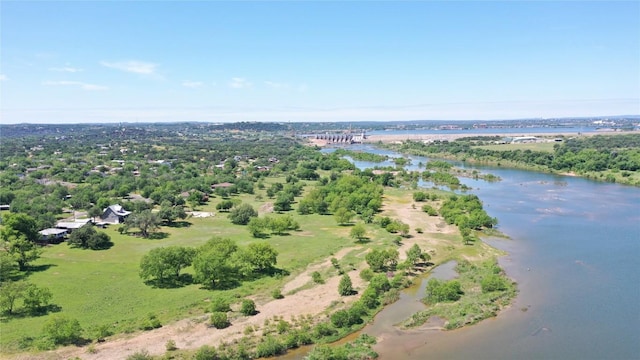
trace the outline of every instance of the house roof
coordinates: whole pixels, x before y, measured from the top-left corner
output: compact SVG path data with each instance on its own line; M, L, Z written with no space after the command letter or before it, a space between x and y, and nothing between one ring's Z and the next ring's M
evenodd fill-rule
M68 232L67 231L67 229L53 228L48 228L46 229L40 230L39 233L40 234L44 236L56 235L64 233Z
M66 222L62 221L57 223L56 226L57 228L66 229L78 229L82 227L91 221L90 219L80 219L73 221L69 222L69 221Z
M234 184L227 182L222 182L224 183L220 183L211 185L212 188L223 187L229 187L234 185Z
M106 213L107 209L109 209L117 215L120 216L126 216L132 213L130 212L125 210L121 205L117 204L110 206L104 210Z

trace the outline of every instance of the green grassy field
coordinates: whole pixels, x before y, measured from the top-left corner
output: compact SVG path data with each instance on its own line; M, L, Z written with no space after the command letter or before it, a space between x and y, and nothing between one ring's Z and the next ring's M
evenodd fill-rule
M237 288L221 291L204 290L198 283L172 289L159 289L146 285L138 275L140 258L152 248L174 245L200 246L213 236L228 237L242 245L259 240L252 238L244 226L234 225L229 221L226 214L215 211L215 206L221 199L216 198L197 210L214 212L215 216L207 218L189 218L187 227L163 227L159 230L167 234L164 239L154 240L118 234L116 225L103 230L110 235L114 246L107 250L96 251L71 248L65 243L45 247L42 257L32 264L40 270L27 275L27 280L39 286L47 286L53 293L52 303L61 307L60 313L78 319L85 332L86 338L94 338L97 327L106 325L115 333L138 331L141 323L149 313L154 313L163 324L189 316L206 313L210 297L221 296L236 300L251 294L268 300L270 291L285 284L286 277L268 277L244 283ZM266 239L279 253L277 267L285 270L293 276L314 262L326 259L342 248L354 245L354 240L349 237L350 226L337 226L333 216L308 215L303 217L291 210L290 214L299 222L301 230L282 236L273 236ZM0 344L3 353L18 351L20 340L27 337L38 338L44 322L56 313L50 313L42 316L2 318ZM390 244L393 236L371 225L368 232L377 242ZM239 197L243 202L250 203L257 209L271 200L263 196L263 201L256 201L256 195L243 195ZM188 268L183 273L192 273L192 269ZM270 182L284 179L269 179Z

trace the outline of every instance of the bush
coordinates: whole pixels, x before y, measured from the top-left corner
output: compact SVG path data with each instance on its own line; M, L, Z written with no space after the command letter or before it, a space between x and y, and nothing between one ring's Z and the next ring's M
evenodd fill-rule
M427 294L426 298L428 301L433 303L451 301L456 301L460 298L463 293L461 287L460 282L456 280L444 281L440 281L436 279L432 279L427 283L426 294Z
M243 315L248 316L252 316L256 314L257 313L256 308L255 302L253 300L249 299L244 299L242 302L240 311Z
M217 329L222 329L228 327L230 324L226 313L224 312L215 312L211 314L210 320L210 324Z
M216 297L211 300L211 312L227 312L231 311L230 305L228 301L225 299L220 297Z
M336 334L337 332L336 330L332 328L329 324L325 323L320 323L315 326L315 327L313 331L314 337L318 338L318 339Z
M428 197L428 194L424 192L420 191L413 193L413 200L419 202L425 201Z
M370 281L374 274L373 270L370 268L365 268L367 269L363 269L360 273L360 276L362 279L366 281Z
M349 326L349 315L347 311L345 310L339 310L332 314L330 318L333 325L338 328L342 328L348 326Z
M318 271L314 271L311 275L314 282L318 284L323 284L324 282L321 275Z
M272 297L275 299L280 299L284 298L284 295L282 294L280 289L274 289L272 292Z
M193 357L193 360L209 360L218 359L218 354L215 348L211 346L205 345L204 345L197 350Z
M159 320L155 314L151 313L148 313L146 320L145 318L140 326L141 330L150 330L162 327L162 326Z
M348 296L353 295L354 291L352 284L352 282L348 274L344 274L341 279L338 287L338 291L341 296Z
M481 284L482 292L484 293L496 291L502 291L507 289L507 285L505 279L499 275L495 274L490 274L481 280Z
M171 339L166 342L165 347L167 351L173 351L177 350L176 342L173 340Z
M422 206L422 211L427 213L430 216L437 216L438 214L437 210L431 206L427 204L426 204Z
M286 350L285 345L275 338L271 336L267 336L264 341L257 345L255 355L259 358L265 357L269 357L283 354Z
M82 329L77 319L73 319L62 315L60 316L55 316L49 319L43 326L43 335L50 340L56 345L67 345L77 343L81 340Z
M130 355L125 359L127 360L153 360L153 356L149 354L147 350L143 350L139 351L134 353L135 354Z

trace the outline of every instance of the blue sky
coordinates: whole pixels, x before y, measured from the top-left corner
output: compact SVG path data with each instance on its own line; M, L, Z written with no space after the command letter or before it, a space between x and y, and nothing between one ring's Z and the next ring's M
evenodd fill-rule
M579 2L575 1L499 2L378 2L351 1L245 2L182 1L106 2L1 1L0 6L0 102L2 123L41 123L199 121L221 122L241 121L480 120L525 118L640 114L640 2Z

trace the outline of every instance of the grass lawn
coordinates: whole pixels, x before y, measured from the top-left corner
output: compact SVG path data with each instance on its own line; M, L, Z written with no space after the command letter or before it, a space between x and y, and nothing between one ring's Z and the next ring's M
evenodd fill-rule
M213 291L201 288L198 283L172 289L159 289L146 285L138 275L140 258L153 248L175 245L198 247L213 236L231 238L242 246L259 240L252 238L244 226L233 225L228 219L226 214L215 211L215 206L221 199L215 198L197 210L214 212L215 216L207 218L188 218L189 227L163 227L159 230L167 234L166 238L155 240L119 234L115 225L103 231L111 236L114 246L108 250L96 251L71 248L65 243L46 247L40 259L32 263L41 270L27 275L27 280L39 286L47 286L53 293L52 303L61 307L60 314L78 319L88 338L95 338L94 332L99 326L108 325L114 333L137 331L142 321L152 312L164 323L207 312L210 297L221 296L236 299L250 295L257 295L261 298L268 298L272 289L282 286L287 279L282 277L264 278L245 283L234 289L222 291ZM354 240L349 237L350 227L338 227L333 216L308 215L300 216L294 211L288 212L301 224L301 230L282 236L272 236L266 240L279 252L277 267L285 270L295 275L312 263L329 257L342 248L354 246ZM43 316L2 318L0 344L3 353L18 351L20 339L28 337L40 337L42 326L55 312ZM264 201L255 201L256 195L243 195L238 197L244 202L252 204L257 210L267 202L273 201L263 194ZM193 273L189 267L184 273Z

